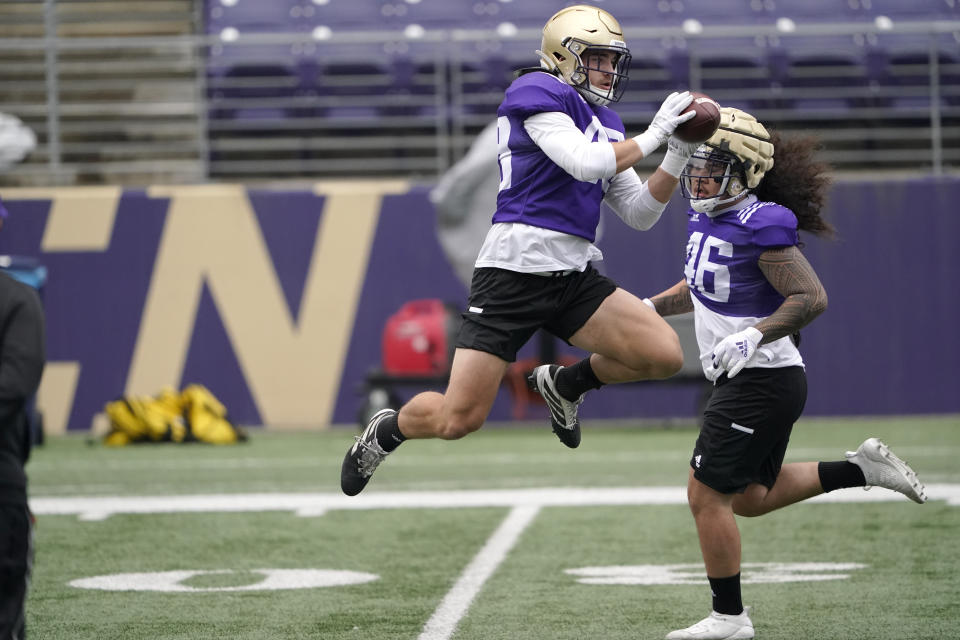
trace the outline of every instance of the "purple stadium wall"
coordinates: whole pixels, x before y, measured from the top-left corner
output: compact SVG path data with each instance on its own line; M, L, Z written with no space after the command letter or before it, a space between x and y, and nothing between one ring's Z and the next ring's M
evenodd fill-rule
M155 393L164 385L205 384L224 401L237 423L322 428L335 424L353 424L362 401L359 391L366 372L379 363L383 322L407 300L438 297L462 305L467 294L448 265L436 239L426 187L392 183L330 183L299 191L265 191L228 185L125 190L106 188L33 190L8 189L0 193L11 214L0 235L0 253L38 258L50 271L43 298L47 314L48 364L39 399L50 432L88 429L105 402L123 393ZM830 310L803 332L802 350L811 376L807 415L960 413L960 385L955 364L960 358L960 339L951 322L960 315L956 265L949 257L960 230L960 179L928 179L892 182L843 182L833 188L828 215L840 232L835 242L806 237L805 253L821 275L830 298ZM685 240L682 202L674 201L654 230L642 234L628 229L613 215L607 215L600 245L605 254L604 271L628 290L648 296L681 279ZM693 417L701 385L651 383L605 388L584 406L584 418ZM503 388L490 419L510 419L511 395ZM535 407L526 417L544 418L542 407ZM534 355L533 344L520 355Z

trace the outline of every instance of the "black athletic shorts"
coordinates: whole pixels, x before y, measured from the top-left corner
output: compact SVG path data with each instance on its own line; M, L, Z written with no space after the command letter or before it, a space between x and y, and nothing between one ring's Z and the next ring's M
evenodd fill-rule
M0 638L19 640L25 638L25 604L33 557L32 532L32 518L26 506L11 504L0 504Z
M478 268L474 270L469 301L457 339L457 347L478 350L490 353L510 362L515 361L518 350L541 328L566 341L584 325L605 299L618 288L613 281L599 273L591 264L582 272L557 272L551 276L528 274L495 268Z
M742 493L750 483L759 483L770 489L774 484L781 468L793 426L803 411L807 394L806 376L801 366L779 368L746 368L731 380L724 375L718 380L704 412L704 420L690 463L696 479L720 493Z

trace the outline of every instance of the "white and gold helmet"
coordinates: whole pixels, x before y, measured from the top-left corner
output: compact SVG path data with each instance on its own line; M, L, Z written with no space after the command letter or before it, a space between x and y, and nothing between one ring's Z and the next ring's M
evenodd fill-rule
M758 186L765 173L773 167L774 146L770 141L770 135L764 126L752 115L736 108L724 107L720 111L721 123L714 135L701 145L693 155L681 174L680 181L684 196L689 199L694 210L703 213L710 213L731 203ZM717 194L707 197L697 197L697 183L702 180L712 180L721 185Z
M576 88L585 99L594 104L604 106L621 98L626 87L631 57L630 53L623 39L623 31L618 21L607 11L588 5L575 5L560 10L549 19L544 27L541 48L537 53L541 59L541 67L549 71L558 73L566 83ZM582 55L588 50L613 53L612 83L609 89L591 86L588 72L590 68L585 65Z

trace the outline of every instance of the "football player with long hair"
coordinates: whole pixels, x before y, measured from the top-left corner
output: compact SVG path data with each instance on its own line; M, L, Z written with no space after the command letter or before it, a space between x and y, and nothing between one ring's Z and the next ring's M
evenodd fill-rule
M703 416L702 426L689 464L688 497L712 594L712 613L702 621L667 635L667 640L709 640L754 638L754 625L742 603L740 585L741 543L735 516L758 516L832 490L850 487L879 486L900 492L919 504L926 500L923 486L912 469L877 438L869 438L842 461L783 463L791 431L804 408L807 392L804 364L798 349L799 331L827 308L827 295L816 273L801 251L798 230L829 237L834 229L821 215L829 182L827 167L814 159L818 143L814 137L780 138L743 110L724 107L719 130L695 152L681 174L681 187L690 204L684 280L643 302L663 316L694 311L696 333L704 374L715 386Z
M639 300L599 273L590 263L603 258L594 241L604 201L631 227L645 231L656 223L678 183L680 172L698 145L679 142L670 136L678 124L694 116L692 112L680 115L693 100L689 92L674 92L663 101L646 132L627 138L622 120L608 105L620 99L626 86L631 56L618 21L606 11L585 4L563 8L548 20L543 30L539 67L524 70L506 91L498 112L499 191L492 225L479 252L446 393L421 392L397 411L388 408L375 414L342 461L341 488L348 496L360 493L383 458L406 439L427 438L458 439L480 428L487 418L509 364L519 350L539 328L593 354L572 366L543 365L535 370L529 381L550 406L552 428L565 445L576 448L581 440L576 408L585 393L604 384L672 376L682 367L682 353L678 337L669 325ZM664 160L645 183L632 167L670 140Z

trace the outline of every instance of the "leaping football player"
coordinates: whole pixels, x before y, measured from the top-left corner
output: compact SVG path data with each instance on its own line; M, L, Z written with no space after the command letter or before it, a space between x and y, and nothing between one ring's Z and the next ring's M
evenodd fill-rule
M680 115L693 100L689 92L673 92L663 102L646 131L628 139L621 118L608 106L621 98L626 87L631 56L618 21L606 11L585 4L563 8L548 20L543 30L539 67L523 71L507 90L498 111L498 153L501 178L493 223L479 252L446 393L422 392L397 410L387 408L375 414L342 461L341 486L345 494L358 495L385 457L407 439L429 438L458 439L480 428L487 418L509 363L515 361L517 352L540 328L592 354L572 366L542 365L533 372L530 382L550 407L552 428L566 446L577 447L581 441L577 407L586 392L606 384L672 376L681 368L683 354L674 329L641 301L598 272L591 263L603 258L594 241L604 201L631 227L644 231L656 223L678 183L680 172L698 145L679 142L671 136L678 124L694 116L692 111ZM670 140L663 162L644 183L632 167Z

